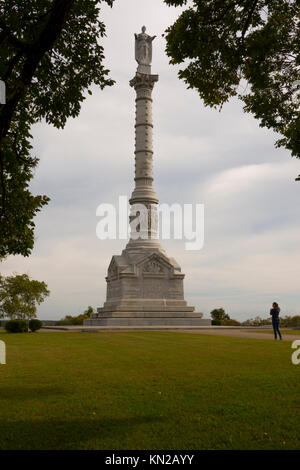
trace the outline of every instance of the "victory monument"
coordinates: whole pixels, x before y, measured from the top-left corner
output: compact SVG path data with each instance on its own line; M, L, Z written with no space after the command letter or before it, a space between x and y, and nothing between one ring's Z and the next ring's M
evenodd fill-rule
M155 37L147 35L143 26L141 34L135 34L135 58L138 64L135 76L130 82L136 93L135 152L135 187L129 201L131 208L130 222L137 216L136 210L132 213L132 208L139 204L147 208L147 237L131 237L121 255L113 255L109 265L106 279L107 285L107 297L103 307L98 309L97 313L93 314L90 320L85 320L84 325L129 326L158 326L163 325L194 326L210 324L210 320L202 320L202 313L194 313L194 307L188 306L184 298L183 280L184 275L176 261L168 256L159 243L157 231L157 211L158 199L153 187L152 163L153 159L152 132L153 127L152 116L152 91L159 76L151 74L152 50L152 43Z

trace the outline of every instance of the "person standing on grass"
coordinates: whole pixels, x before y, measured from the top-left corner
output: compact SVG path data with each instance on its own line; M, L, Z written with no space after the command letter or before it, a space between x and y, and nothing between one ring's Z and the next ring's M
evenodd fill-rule
M277 333L279 334L280 340L282 340L282 336L280 330L279 331L280 317L279 319L280 308L278 304L279 303L273 302L272 307L270 311L270 314L272 318L272 325L273 327L275 340L277 340Z

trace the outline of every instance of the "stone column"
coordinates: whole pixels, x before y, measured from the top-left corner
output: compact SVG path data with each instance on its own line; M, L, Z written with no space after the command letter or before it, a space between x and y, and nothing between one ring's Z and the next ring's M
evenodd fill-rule
M135 133L135 187L129 202L131 206L135 204L143 204L148 210L148 239L130 240L128 247L147 246L151 247L158 246L157 235L157 209L158 199L153 188L153 175L152 171L153 157L153 149L152 134L153 130L152 113L152 91L155 84L158 80L158 75L145 74L137 72L134 78L130 81L130 85L136 90L136 110ZM130 220L136 216L131 215Z

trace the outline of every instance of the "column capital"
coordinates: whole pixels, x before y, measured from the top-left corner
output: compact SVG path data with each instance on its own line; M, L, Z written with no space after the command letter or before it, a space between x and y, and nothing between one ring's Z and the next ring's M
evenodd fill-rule
M148 88L153 89L155 82L159 81L159 76L157 75L144 74L140 73L137 72L134 78L129 82L130 86L135 88L136 90L139 88Z

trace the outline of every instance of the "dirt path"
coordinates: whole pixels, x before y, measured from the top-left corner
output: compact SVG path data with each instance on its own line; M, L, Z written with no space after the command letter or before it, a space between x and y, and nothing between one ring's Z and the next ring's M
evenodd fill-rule
M197 334L212 335L244 338L265 339L274 341L274 337L272 333L268 332L268 333L253 331L246 329L240 329L237 327L232 328L228 327L193 327L186 329L167 327L156 328L154 327L137 327L139 326L129 328L124 326L118 327L109 327L105 326L93 327L74 326L70 327L63 327L66 329L61 329L53 327L42 328L39 332L72 332L76 331L80 332L83 329L93 332L104 332L139 331L166 331L183 332L193 334ZM300 335L285 334L284 330L282 331L283 341L289 341L300 340Z
M215 330L205 329L199 329L197 330L180 330L183 332L194 334L214 335L221 336L226 336L243 338L264 339L270 340L274 341L274 336L269 333L261 333L242 330L234 330L230 329L226 330L224 329L220 330L214 329ZM300 340L300 336L298 335L285 334L282 331L282 336L284 341L289 341L291 342L295 340Z

